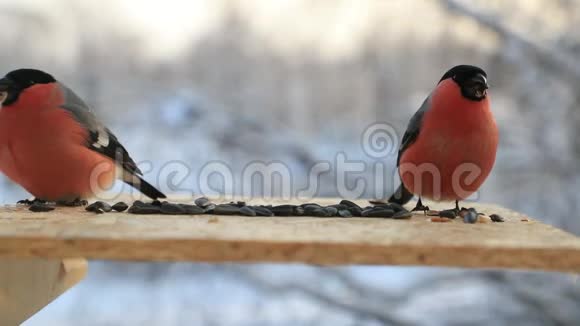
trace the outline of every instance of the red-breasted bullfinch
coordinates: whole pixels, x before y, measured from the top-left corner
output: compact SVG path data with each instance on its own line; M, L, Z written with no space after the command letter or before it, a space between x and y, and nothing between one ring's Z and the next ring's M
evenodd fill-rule
M141 178L142 173L114 134L99 121L83 100L67 87L53 78L50 74L35 69L20 69L10 72L0 80L0 170L9 178L23 187L39 200L66 202L93 197L100 190L109 188L118 177L152 199L167 197Z
M468 65L459 65L451 69L444 74L435 88L409 122L398 153L397 164L402 183L388 201L404 205L416 194L419 198L415 211L429 209L420 202L422 197L440 201L454 201L458 210L458 201L468 197L478 190L490 173L495 161L498 142L498 129L490 108L488 92L487 74L480 68Z

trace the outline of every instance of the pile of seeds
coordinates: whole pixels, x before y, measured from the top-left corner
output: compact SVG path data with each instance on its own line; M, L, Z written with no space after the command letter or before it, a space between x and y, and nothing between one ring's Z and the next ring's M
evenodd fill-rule
M283 216L287 217L296 216L304 216L325 218L334 217L348 218L353 217L410 219L413 214L402 206L395 203L372 202L372 206L362 207L351 201L343 200L336 204L326 206L314 203L307 203L299 205L249 205L242 201L232 202L225 204L215 204L205 197L200 197L194 201L194 204L174 203L156 200L148 203L138 200L130 206L123 202L118 202L113 205L101 201L97 201L85 207L86 211L101 214L113 211L120 212L127 211L131 214L145 215L150 214L179 215L199 215L203 214L214 215L263 216ZM462 208L459 210L453 209L438 211L426 211L424 215L431 216L432 222L448 222L458 217L463 218L464 223L493 222L504 222L503 218L495 213L488 217L472 208ZM30 205L29 210L35 212L45 212L53 210L55 207L44 202L36 201L22 201L18 203Z
M309 203L298 205L249 205L241 201L224 204L214 204L207 197L202 197L195 200L195 205L190 204L172 203L165 201L154 201L150 203L146 203L142 201L135 201L132 206L128 208L128 212L132 214L156 214L179 215L196 215L200 214L223 215L258 216L288 216L335 217L349 218L350 217L364 217L406 219L410 218L412 214L402 206L395 204L384 204L373 206L362 207L351 201L347 200L343 200L337 204L325 206L314 203ZM116 204L111 207L107 204L102 202L96 202L86 207L86 210L97 213L103 213L113 210L116 205L125 204L121 202Z

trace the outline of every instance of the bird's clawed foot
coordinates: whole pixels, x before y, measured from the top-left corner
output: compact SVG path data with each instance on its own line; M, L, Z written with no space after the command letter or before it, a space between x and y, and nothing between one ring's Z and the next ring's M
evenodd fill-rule
M75 207L84 206L88 205L88 201L83 199L77 198L71 201L57 201L56 204L58 206Z
M46 204L46 202L47 201L36 198L35 198L31 200L30 199L26 199L17 201L17 204L22 205L30 206L34 204Z
M426 214L430 209L429 207L422 204L421 198L419 198L419 199L416 206L411 210L414 211L422 211Z
M16 204L29 206L29 210L33 212L46 212L54 210L54 206L53 204L41 199L35 198L33 200L27 199L18 201Z

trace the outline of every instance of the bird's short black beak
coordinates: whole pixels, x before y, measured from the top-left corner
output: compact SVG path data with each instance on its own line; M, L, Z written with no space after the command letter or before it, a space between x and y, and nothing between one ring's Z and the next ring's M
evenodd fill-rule
M472 77L471 79L474 85L476 85L479 89L483 90L487 90L489 88L488 85L487 80L485 76L479 73Z
M5 78L1 78L3 79L0 79L0 91L5 91L9 89L13 86L14 83L9 79Z

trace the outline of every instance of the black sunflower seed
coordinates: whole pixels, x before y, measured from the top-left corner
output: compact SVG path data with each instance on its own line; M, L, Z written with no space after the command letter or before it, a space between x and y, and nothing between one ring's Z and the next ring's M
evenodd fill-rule
M268 208L261 206L252 206L251 208L255 211L257 216L273 216L274 214Z
M325 213L326 211L326 216L329 217L333 217L337 215L338 213L338 209L334 207L329 206L329 207L324 208Z
M467 213L464 215L463 220L464 218L464 223L470 223L472 224L477 222L478 220L478 216L477 212L473 209L469 209Z
M220 204L222 205L217 205L213 210L213 214L220 215L240 215L240 208L236 206L234 206L227 204Z
M395 212L391 209L375 208L368 208L370 209L365 209L362 213L363 218L364 217L376 217L389 218L393 216Z
M169 202L163 202L160 207L160 211L162 214L171 215L176 215L185 214L186 212L184 208L177 204L167 203Z
M457 216L457 211L454 209L450 209L446 210L443 210L439 212L439 216L442 217L453 219L455 219Z
M353 202L348 200L341 200L340 204L343 205L350 207L362 208L360 206Z
M128 209L129 206L126 203L122 202L116 202L112 207L112 209L118 212L122 212Z
M129 213L134 214L144 215L155 214L160 214L160 206L157 206L149 204L145 204L141 202L141 204L137 204L136 206L135 202L128 210Z
M255 216L257 215L256 211L255 211L251 208L247 206L244 206L240 208L240 214L246 216Z
M505 219L501 216L497 214L492 214L489 216L492 221L495 222L505 222Z
M186 204L179 204L180 207L184 210L184 214L191 215L195 215L204 214L205 212L206 211L202 208L196 205Z
M413 215L411 212L407 211L398 211L400 212L396 212L392 217L394 219L410 219Z
M295 205L279 205L277 206L273 206L270 210L277 216L292 216L294 213Z
M354 215L348 210L346 209L342 210L339 210L338 212L338 216L346 218L351 217Z
M353 216L360 217L362 216L362 209L359 207L349 207L348 211L350 211Z
M204 197L200 197L200 198L195 199L194 203L198 206L202 208L206 208L210 205L212 204L208 198Z
M108 203L100 201L97 201L85 207L85 210L88 211L92 212L99 213L99 211L104 212L109 212L113 209L112 208Z
M37 202L35 202L30 205L29 210L33 212L46 212L54 210L55 208L46 204Z

